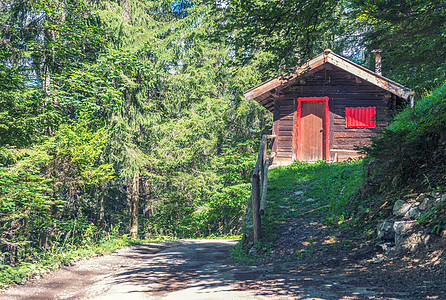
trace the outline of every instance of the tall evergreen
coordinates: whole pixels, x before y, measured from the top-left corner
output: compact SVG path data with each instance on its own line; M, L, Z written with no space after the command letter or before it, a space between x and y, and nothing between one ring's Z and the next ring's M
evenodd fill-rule
M128 50L138 54L138 61L143 62L150 75L138 81L137 86L125 94L121 109L113 113L112 136L106 151L108 157L121 157L120 171L127 185L129 212L134 215L134 203L137 198L134 186L138 183L141 196L141 211L147 215L147 228L176 235L203 234L197 226L196 213L206 199L222 187L222 181L217 173L217 156L225 154L228 135L238 135L227 131L233 129L233 112L246 106L239 93L253 80L243 72L233 73L226 65L231 58L225 48L213 43L209 38L213 34L216 17L209 4L188 2L175 4L155 1L103 2L99 14L106 17L107 26L114 34L112 38L114 47ZM249 115L251 131L244 136L252 141L253 136L258 137L259 129L256 119ZM250 108L255 115L262 115L261 110L250 104ZM242 153L242 157L253 150L251 145ZM140 182L136 183L134 176L140 177ZM244 140L244 148L251 142Z
M8 1L8 8L1 13L0 71L7 76L0 79L1 99L0 129L2 133L0 149L1 177L1 248L11 254L10 260L26 257L36 248L50 248L67 241L77 243L88 234L117 228L121 233L128 232L133 236L160 234L182 237L240 232L240 223L249 194L249 173L254 160L259 137L268 131L270 115L255 103L246 103L240 92L259 81L258 61L241 68L230 67L233 57L229 49L220 45L213 38L220 17L210 3L197 2L121 1L22 1Z

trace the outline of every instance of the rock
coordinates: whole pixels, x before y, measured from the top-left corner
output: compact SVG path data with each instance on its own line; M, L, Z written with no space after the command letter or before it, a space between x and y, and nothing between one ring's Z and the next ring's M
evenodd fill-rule
M396 250L395 243L393 242L380 242L375 245L377 250L381 252L388 252Z
M423 247L427 247L431 239L431 235L426 233L423 231L418 231L416 232L408 232L400 237L398 240L398 243L396 243L397 250L400 252L413 252Z
M385 222L380 223L377 228L378 240L381 242L393 242L395 241L394 222L390 221L383 221Z
M423 211L428 210L431 208L431 204L429 200L429 198L425 198L422 202L418 208Z
M415 221L395 221L393 227L395 233L395 237L399 235L401 235L405 233L413 227L415 223Z
M401 200L397 200L394 205L393 210L393 214L396 216L405 216L405 215L409 210L411 208L411 204L404 202L406 201Z
M294 196L298 197L302 197L304 193L301 191L296 191L295 193L294 191Z
M429 242L432 238L431 234L427 233L426 232L415 227L415 221L396 221L393 227L395 234L395 243L396 251L400 253L411 252L415 251L421 247L427 247Z
M429 198L424 194L422 193L418 195L416 199L416 201L421 203L422 202L426 200L427 199Z
M309 202L313 202L316 200L312 198L309 198L305 201Z
M408 234L408 233L413 227L415 223L415 221L399 221L395 222L393 227L395 234L395 243L398 251L400 251L402 247L403 244L405 244L406 238Z
M418 227L415 220L409 221L384 221L379 224L377 228L378 238L375 246L378 251L385 253L392 251L403 254L403 253L416 251L422 247L428 247L429 243L432 239L432 235ZM417 207L413 207L412 209L417 209Z
M407 217L413 220L413 219L417 219L421 214L421 212L417 206L413 207L413 205L405 215L405 217Z

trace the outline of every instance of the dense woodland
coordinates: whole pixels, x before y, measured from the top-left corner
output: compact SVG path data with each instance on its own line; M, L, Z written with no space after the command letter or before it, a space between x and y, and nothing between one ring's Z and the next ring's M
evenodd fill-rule
M175 237L196 237L239 233L246 203L250 195L250 178L261 134L270 133L272 115L257 104L244 100L242 92L274 75L282 73L328 48L370 68L372 64L371 49L384 49L383 74L417 91L419 96L444 82L446 78L446 3L442 1L390 1L382 0L318 1L230 0L226 1L60 0L0 0L0 248L3 262L10 264L31 257L37 251L48 251L66 243L81 244L84 240L112 234L128 234L135 238L161 235Z

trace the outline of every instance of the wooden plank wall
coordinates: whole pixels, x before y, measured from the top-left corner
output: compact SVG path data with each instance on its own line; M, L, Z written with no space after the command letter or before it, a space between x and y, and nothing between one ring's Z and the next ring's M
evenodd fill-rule
M275 100L275 107L273 129L277 131L273 133L277 136L275 143L277 147L275 162L292 161L295 157L295 151L293 151L293 132L294 120L295 102L291 95L288 95L291 97L282 97Z
M295 159L295 139L293 139L293 126L295 126L295 112L297 109L297 98L302 97L320 97L329 96L330 122L330 149L340 149L351 150L355 149L355 145L365 145L370 143L370 137L378 134L387 124L389 109L392 104L392 99L390 93L364 81L349 73L332 65L328 65L328 69L323 69L300 80L294 85L284 89L280 98L275 100L274 124L274 132L277 136L277 153L276 162L290 161ZM366 107L368 106L376 106L377 114L376 120L377 128L363 128L345 129L345 107Z

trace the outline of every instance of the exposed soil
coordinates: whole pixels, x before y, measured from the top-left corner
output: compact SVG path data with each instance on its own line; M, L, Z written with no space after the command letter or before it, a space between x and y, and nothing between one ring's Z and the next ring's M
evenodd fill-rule
M282 213L289 215L288 221L283 224L275 248L263 263L276 265L276 269L286 265L295 267L290 271L307 275L306 285L313 285L317 277L326 279L319 282L322 289L327 287L340 292L333 298L326 299L446 299L446 287L444 283L446 279L446 237L442 236L434 236L430 243L428 248L420 249L413 253L398 253L393 250L385 253L374 245L376 241L362 242L363 238L358 236L359 228L355 230L339 226L326 226L321 221L322 215L318 213L318 203L310 203L302 207L293 207L292 214L286 207ZM352 293L345 293L349 286L351 290L358 289Z
M444 238L440 238L429 248L408 256L377 253L372 242L362 244L355 240L350 233L322 225L311 205L302 209L300 216L292 218L284 225L277 241L277 247L261 264L239 265L229 257L230 250L237 241L229 240L203 240L181 241L139 245L123 249L114 254L81 261L72 266L56 271L25 285L14 286L0 294L0 299L200 299L415 299L446 299L445 265L441 259L445 248Z

